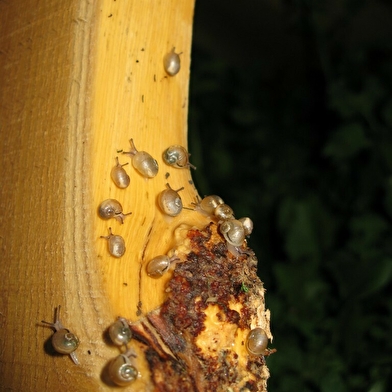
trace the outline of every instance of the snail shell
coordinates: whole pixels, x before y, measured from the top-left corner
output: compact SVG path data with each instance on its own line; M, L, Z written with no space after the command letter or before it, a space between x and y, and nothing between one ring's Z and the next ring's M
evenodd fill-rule
M144 151L138 151L134 144L133 139L130 139L129 141L131 145L131 151L127 152L123 152L123 154L131 155L132 159L132 163L134 167L143 177L148 178L152 178L156 176L158 172L159 168L157 161L148 153Z
M195 210L200 212L201 213L206 215L213 216L214 212L218 205L223 204L224 204L224 201L219 196L215 195L210 195L205 197L200 201L197 202L199 203L191 203L195 205Z
M55 323L51 323L43 320L41 322L50 326L55 329L56 332L53 335L51 340L54 350L59 353L63 354L67 354L71 356L71 358L75 364L80 365L76 355L74 351L78 348L80 342L76 335L72 333L67 329L63 326L59 318L60 312L60 304L56 311L56 316Z
M117 163L111 170L111 177L113 181L118 188L124 189L128 187L130 183L130 178L123 167L124 166L128 164L128 163L121 165L119 162L118 157L116 157L116 161Z
M235 246L241 246L245 238L245 235L243 226L241 222L237 220L233 219L228 219L230 220L225 220L219 227L220 231L223 235L228 243Z
M148 262L146 269L147 273L150 277L157 278L158 278L165 274L169 269L171 263L170 258L166 255L161 255L154 258Z
M163 159L165 163L176 168L186 168L191 167L196 170L196 167L192 165L189 161L189 157L190 155L184 147L178 145L174 145L169 147L164 151L163 155Z
M224 204L220 204L215 208L214 213L215 216L222 220L233 219L234 219L234 213L230 206L226 205L228 204L222 203Z
M112 324L109 328L109 335L113 343L120 346L125 344L125 345L131 340L132 336L132 332L127 322L124 318L119 317L117 321Z
M242 223L244 231L246 237L250 236L253 230L253 221L248 217L243 217L245 218L241 218L238 220Z
M177 190L172 189L169 184L165 184L169 187L158 195L158 202L159 206L163 213L170 216L174 217L180 214L183 208L182 200L178 192L184 189L183 187Z
M175 76L180 70L181 63L179 54L175 53L175 49L174 46L170 53L167 53L164 57L164 68L166 72L169 76Z
M108 368L109 375L112 381L117 385L122 386L126 386L137 379L138 375L138 371L135 366L133 366L129 358L125 354L121 354L113 359Z
M108 242L108 249L110 254L114 257L119 258L123 256L126 250L125 243L125 242L122 236L116 235L113 234L111 229L109 226L109 236L102 236L99 238L105 238Z
M122 206L118 200L114 199L106 199L99 205L98 210L98 215L103 219L107 220L111 218L113 218L117 220L122 223L126 216L132 214L132 212L127 213L125 214L122 212L123 210Z
M256 355L263 355L265 352L267 348L268 344L268 338L264 330L263 329L258 327L252 330L251 331L248 336L246 342L246 346L249 353Z

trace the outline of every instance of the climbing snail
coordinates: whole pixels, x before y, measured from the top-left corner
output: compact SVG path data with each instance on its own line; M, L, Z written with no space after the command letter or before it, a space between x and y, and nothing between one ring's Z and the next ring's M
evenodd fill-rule
M99 205L98 210L98 215L103 219L107 220L111 218L113 218L117 220L122 223L123 223L124 220L126 216L132 214L132 212L127 213L125 214L121 211L123 211L122 205L117 200L113 199L106 199Z
M123 154L126 154L132 157L132 163L134 167L143 177L148 178L152 178L156 176L158 172L159 167L157 161L148 153L144 151L138 151L134 144L133 139L129 140L131 147L131 151L127 152L123 152Z
M158 196L158 202L159 206L163 213L170 216L174 217L180 214L183 208L182 200L178 192L184 189L183 187L177 190L172 189L169 184L166 184L168 188L160 193Z
M109 335L113 343L119 346L124 345L126 345L131 340L132 336L132 332L127 322L124 318L120 317L119 317L117 321L112 324L109 328Z
M241 246L245 238L245 234L244 229L242 223L238 220L233 219L229 219L221 223L219 227L220 232L221 232L228 243L235 246Z
M264 355L266 351L268 343L268 338L264 330L263 329L258 327L250 331L246 341L246 347L248 351L252 354L257 355Z
M186 168L190 167L196 170L196 167L189 162L189 157L190 155L184 147L178 145L174 145L169 147L164 151L163 155L163 159L165 163L176 168Z
M173 46L173 49L168 53L164 56L164 68L166 72L169 76L175 76L180 70L181 63L179 54L175 53L175 49Z
M68 354L76 365L80 365L76 355L74 351L78 348L79 344L79 340L76 335L72 333L62 325L59 318L60 310L60 304L56 311L55 323L51 323L46 321L40 321L43 323L49 325L54 328L56 332L53 334L51 342L56 352L63 354Z
M132 382L136 380L139 375L139 373L135 366L134 367L129 357L133 355L129 349L127 352L118 356L112 360L108 368L109 376L114 383L119 386L127 386Z
M119 162L118 157L116 157L116 164L111 170L111 177L113 181L118 188L124 189L128 187L130 183L130 178L123 167L124 166L128 164L128 163L121 165Z
M234 213L231 207L224 203L223 204L219 204L215 209L214 211L214 215L221 220L234 219Z
M116 235L113 234L111 229L109 226L109 236L100 236L100 238L106 239L108 242L108 249L110 254L114 257L119 258L123 256L126 250L125 243L125 242L122 236Z
M159 278L165 274L169 269L173 261L178 260L178 257L174 256L170 257L166 255L161 255L154 258L148 262L146 269L147 274L151 277L155 278Z

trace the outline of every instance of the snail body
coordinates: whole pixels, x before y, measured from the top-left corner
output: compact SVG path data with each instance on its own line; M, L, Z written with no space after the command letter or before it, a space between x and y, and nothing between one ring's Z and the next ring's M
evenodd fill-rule
M119 201L115 199L106 199L99 205L98 210L98 215L103 219L107 220L111 218L113 218L117 220L122 224L126 216L132 214L132 212L131 212L124 214L123 212L123 208Z
M108 368L108 372L111 379L116 385L121 386L127 386L138 378L139 374L138 370L132 363L127 353L121 354L113 359L110 364Z
M108 249L110 254L114 257L119 258L123 256L126 250L124 238L118 235L114 235L112 232L111 228L109 226L109 236L102 236L99 238L105 238L108 242Z
M176 256L170 257L166 255L161 255L154 258L148 262L146 269L147 274L151 277L155 278L159 278L165 274L169 269L173 261L178 259Z
M72 333L64 327L59 319L60 305L59 305L56 312L56 318L55 323L51 323L46 321L41 321L41 322L50 326L55 329L55 333L53 335L51 340L54 350L59 353L64 354L70 355L71 358L76 365L80 365L76 355L74 351L78 348L80 342L76 335Z
M189 157L190 155L184 147L177 145L172 145L165 150L163 154L163 159L165 163L176 168L186 168L190 167L196 170L196 167L189 162Z
M116 186L121 189L124 189L128 187L130 183L130 178L123 167L124 166L128 164L128 163L121 165L119 162L118 157L116 157L116 161L117 163L111 170L111 177Z
M159 168L158 163L150 154L144 151L138 151L134 144L133 139L129 140L131 147L131 151L127 152L123 152L123 154L126 154L132 157L132 164L137 171L145 178L152 178L156 176L158 172Z
M175 53L175 49L173 46L173 49L168 53L164 56L164 63L163 61L165 72L170 76L174 76L180 71L181 63L179 54Z
M180 214L183 208L182 200L178 192L184 189L183 187L177 190L172 189L169 184L166 184L168 188L161 192L158 196L158 203L160 208L164 214L174 217Z
M119 346L124 345L126 345L131 340L132 336L132 332L127 322L124 318L120 317L119 317L117 321L112 324L109 328L109 335L113 343Z
M242 223L238 220L232 219L228 219L223 222L219 227L220 232L221 232L228 243L235 246L241 246L245 238L245 234L244 229Z
M250 331L246 341L246 347L249 352L250 353L256 355L264 355L266 351L268 344L268 338L264 330L263 329L258 327Z

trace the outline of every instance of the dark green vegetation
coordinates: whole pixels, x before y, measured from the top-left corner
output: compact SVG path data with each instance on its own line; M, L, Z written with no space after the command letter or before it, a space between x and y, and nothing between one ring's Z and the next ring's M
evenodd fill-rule
M219 194L234 210L237 217L248 216L254 220L255 228L249 242L259 258L259 275L267 288L266 301L272 312L273 346L279 351L267 359L272 375L268 385L271 392L315 391L332 392L356 391L385 392L392 390L392 90L392 11L388 1L347 1L333 2L299 0L282 2L279 15L282 31L299 46L288 48L295 57L277 55L285 63L277 63L272 51L263 56L263 46L254 49L260 53L250 62L239 65L222 61L195 43L193 47L189 131L191 162L198 167L192 175L201 194Z

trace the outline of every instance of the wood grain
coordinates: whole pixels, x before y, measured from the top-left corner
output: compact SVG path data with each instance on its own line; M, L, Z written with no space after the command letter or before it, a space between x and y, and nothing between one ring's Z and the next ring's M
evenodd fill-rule
M103 0L94 2L45 0L32 6L24 0L0 1L0 115L2 179L1 190L0 240L2 281L0 288L0 344L1 390L22 390L99 391L110 390L102 373L109 360L118 354L118 350L105 340L105 329L120 315L134 320L162 303L165 280L150 280L145 274L144 265L151 257L168 252L172 245L174 228L183 223L200 225L199 216L192 211L185 211L177 218L166 218L158 210L156 197L168 181L173 188L186 187L181 193L185 206L195 200L197 193L191 182L191 172L164 166L161 152L171 144L187 145L187 112L192 20L194 4L193 0L135 1ZM139 150L146 150L158 160L161 169L155 179L145 180L129 165L125 167L131 177L131 186L126 190L117 189L109 177L118 150L128 150L131 136ZM80 337L81 344L77 352L81 365L75 366L68 356L55 355L50 345L51 330L40 325L40 320L53 321L54 307L62 305L62 322ZM134 212L123 224L99 220L96 211L99 203L106 198L118 198L126 211ZM126 239L127 251L122 259L109 257L106 242L99 236L108 234L108 226ZM181 72L173 78L167 77L162 66L163 56L174 47L181 53ZM149 375L141 363L141 378L131 390L150 390ZM121 163L131 159L120 155Z

